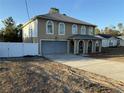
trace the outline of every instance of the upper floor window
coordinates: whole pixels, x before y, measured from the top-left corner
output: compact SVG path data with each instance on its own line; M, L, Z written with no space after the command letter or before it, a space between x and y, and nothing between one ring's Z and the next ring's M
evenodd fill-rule
M88 33L89 35L93 35L93 27L89 27L88 29Z
M86 26L81 26L81 34L85 35L86 33Z
M50 21L50 20L46 22L46 33L49 34L54 34L54 25L53 21Z
M77 34L78 32L77 31L78 29L76 24L73 24L72 27L72 34Z
M63 23L59 23L59 35L64 35L65 33L65 24Z

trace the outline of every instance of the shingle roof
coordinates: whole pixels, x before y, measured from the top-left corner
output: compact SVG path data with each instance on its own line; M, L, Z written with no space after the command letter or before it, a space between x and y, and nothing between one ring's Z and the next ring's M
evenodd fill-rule
M104 38L109 38L114 37L112 35L104 34L97 34L100 36Z
M67 39L69 39L82 40L102 40L100 38L90 35L82 35L78 34L76 35L71 36Z
M58 13L47 13L49 14L39 15L35 17L37 18L41 18L53 20L59 21L72 23L81 24L85 25L96 26L96 25L83 21L70 17L69 16Z

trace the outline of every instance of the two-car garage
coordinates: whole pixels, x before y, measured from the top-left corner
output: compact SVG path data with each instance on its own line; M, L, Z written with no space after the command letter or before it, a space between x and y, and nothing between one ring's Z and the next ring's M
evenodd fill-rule
M43 41L42 39L41 44L41 54L44 55L57 54L66 54L67 52L67 41L51 41L53 40L49 41Z

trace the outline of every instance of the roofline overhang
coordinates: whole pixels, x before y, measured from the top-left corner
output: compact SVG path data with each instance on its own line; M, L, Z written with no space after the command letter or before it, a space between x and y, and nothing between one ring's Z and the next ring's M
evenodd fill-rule
M53 19L51 18L39 17L37 18L42 19L46 19L55 21L59 21L67 23L76 24L89 26L97 27L97 25L93 25L93 24L90 25L78 23L74 22L76 23L72 22L68 22L60 20Z
M103 40L101 39L77 39L74 38L70 39L67 40Z
M31 18L28 22L24 23L22 27L23 28L27 25L33 21L37 19L46 19L55 21L59 21L67 23L76 24L89 26L97 27L97 25L91 25L93 24L90 25L77 23L75 22L76 23L63 21L59 20L56 20L51 18L47 18L38 16L34 16L36 17Z
M35 18L30 19L30 20L23 24L22 28L23 28L30 23L37 19L38 18L33 17Z

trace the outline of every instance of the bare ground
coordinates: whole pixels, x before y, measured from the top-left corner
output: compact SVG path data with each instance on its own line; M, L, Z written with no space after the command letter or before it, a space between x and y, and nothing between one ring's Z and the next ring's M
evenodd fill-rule
M77 69L58 63L53 62L44 58L20 58L18 59L2 59L0 63L0 93L124 93L124 83L117 81L98 75L82 70Z
M124 47L115 47L111 48L102 48L102 53L98 54L90 54L90 57L98 59L103 59L107 60L120 62L124 62Z

